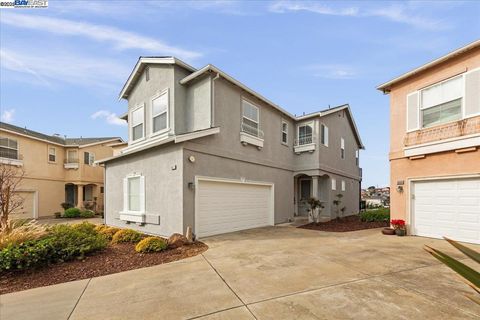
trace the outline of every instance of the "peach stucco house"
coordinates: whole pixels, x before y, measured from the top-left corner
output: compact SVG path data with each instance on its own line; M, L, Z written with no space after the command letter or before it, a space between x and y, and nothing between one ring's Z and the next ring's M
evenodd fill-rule
M97 160L110 157L114 155L116 149L124 146L122 139L117 137L83 138L66 138L59 135L48 135L6 123L0 122L0 165L16 166L24 168L24 178L18 191L24 201L23 207L14 216L18 218L38 218L49 217L62 210L61 203L66 202L78 207L82 207L88 202L95 206L95 211L103 211L104 199L104 168L93 163Z
M391 211L392 219L403 219L407 221L409 234L438 238L444 236L471 243L480 243L480 40L478 40L381 85L377 88L390 96L390 116L391 136L390 140L391 198Z

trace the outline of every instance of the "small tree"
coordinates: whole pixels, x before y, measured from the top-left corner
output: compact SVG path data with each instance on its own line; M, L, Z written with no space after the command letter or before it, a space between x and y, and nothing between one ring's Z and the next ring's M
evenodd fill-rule
M12 165L6 164L0 164L0 230L4 230L8 228L9 215L19 209L23 207L24 199L19 195L18 190L21 182L24 176L24 169Z
M320 215L321 212L324 208L321 201L314 197L308 199L308 203L310 207L309 211L310 215L311 216L314 223L317 224L319 223Z
M342 203L341 199L343 198L343 194L337 194L335 197L334 201L333 199L333 204L335 207L335 214L336 214L335 218L338 220L340 216L339 214L341 209L340 208L340 204Z

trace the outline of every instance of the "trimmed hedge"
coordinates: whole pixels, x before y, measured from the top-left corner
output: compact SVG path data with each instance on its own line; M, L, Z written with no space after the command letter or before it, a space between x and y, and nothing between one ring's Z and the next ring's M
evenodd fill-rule
M93 218L95 216L95 212L91 210L85 210L80 212L80 217L83 218Z
M69 208L64 211L63 217L68 218L75 218L80 217L81 211L80 209L76 208Z
M121 229L114 234L112 240L113 243L120 243L125 242L136 243L143 239L143 234L137 231L130 229Z
M389 208L380 208L378 209L370 210L360 213L360 217L362 221L370 222L381 221L390 221L390 212Z
M138 243L135 247L135 251L140 253L159 252L164 250L167 249L167 242L163 239L159 237L146 237Z

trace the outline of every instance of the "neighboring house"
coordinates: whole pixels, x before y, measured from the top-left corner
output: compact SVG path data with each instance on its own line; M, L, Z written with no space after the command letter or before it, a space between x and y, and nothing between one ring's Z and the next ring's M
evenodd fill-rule
M123 227L128 226L147 232L167 236L175 232L183 232L191 225L198 237L287 222L297 215L306 216L308 207L306 201L312 196L324 201L323 217L330 218L332 213L332 202L337 194L344 194L341 207L346 206L345 215L356 214L359 210L361 172L359 166L359 150L363 148L350 108L346 105L296 117L212 65L197 70L174 57L140 57L119 96L128 100L129 111L123 118L128 120L129 136L128 145L119 156L103 161L106 169L106 224Z
M62 211L61 203L68 202L78 207L83 207L85 202L89 202L94 205L96 211L102 211L104 202L104 169L93 164L96 159L107 158L113 156L113 149L109 145L123 142L119 137L91 138L65 138L58 135L48 135L12 125L7 123L0 122L0 165L11 165L23 167L25 174L19 191L24 200L23 208L14 215L18 218L37 218L53 216L55 212Z
M378 89L390 95L391 133L390 153L391 179L391 210L393 219L406 219L411 234L437 238L448 236L458 240L480 244L480 40L422 66L379 86Z

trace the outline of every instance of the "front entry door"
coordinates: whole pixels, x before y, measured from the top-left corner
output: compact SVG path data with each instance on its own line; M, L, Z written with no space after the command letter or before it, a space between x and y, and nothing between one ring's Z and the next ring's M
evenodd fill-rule
M300 188L299 193L300 191L299 200L299 204L298 211L300 216L308 216L309 211L308 199L312 198L311 197L312 181L311 179L300 179Z

